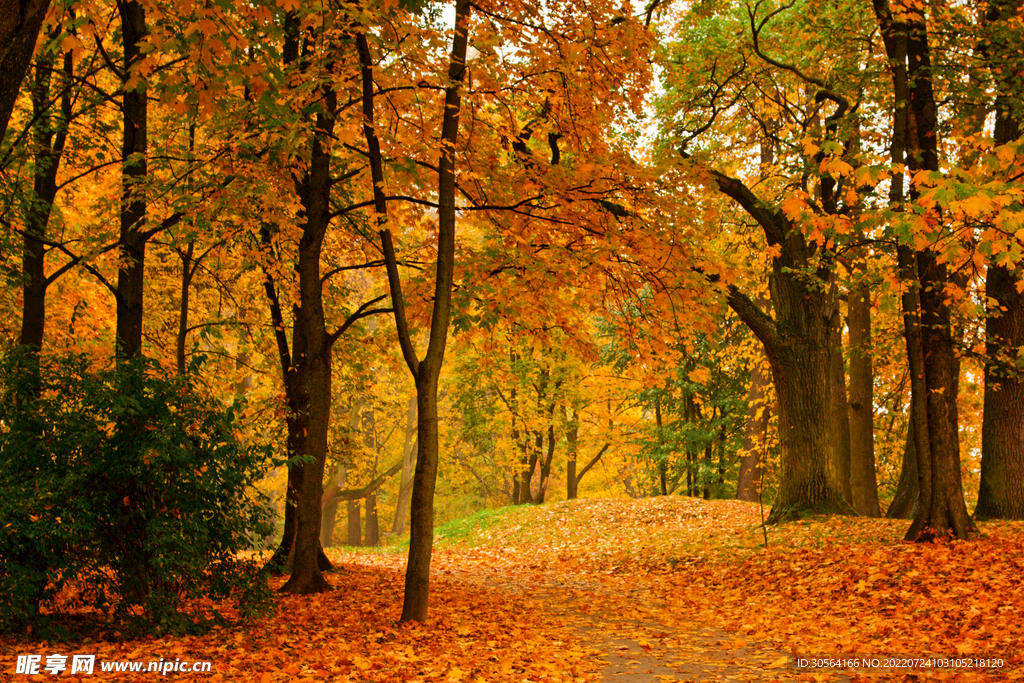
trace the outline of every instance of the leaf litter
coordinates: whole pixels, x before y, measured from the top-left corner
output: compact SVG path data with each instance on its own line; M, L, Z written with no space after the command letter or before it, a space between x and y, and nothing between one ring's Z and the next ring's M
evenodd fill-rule
M400 624L405 559L399 550L327 550L340 569L327 577L335 590L314 596L277 596L277 613L253 626L217 629L207 635L120 640L116 635L73 643L42 643L7 637L0 640L0 670L14 676L17 654L96 654L98 660L185 658L212 662L212 673L177 675L176 680L235 681L359 681L561 683L607 680L631 683L670 681L1012 681L1024 679L1024 522L980 522L981 538L925 545L900 542L907 521L832 517L814 518L768 529L769 545L765 549L756 504L671 497L636 500L586 499L538 507L510 508L451 539L441 532L432 565L431 616L425 624ZM900 659L954 656L965 662L1003 660L1000 668L798 668L797 659L817 657ZM118 681L152 680L153 674L117 673ZM60 680L90 680L65 673Z

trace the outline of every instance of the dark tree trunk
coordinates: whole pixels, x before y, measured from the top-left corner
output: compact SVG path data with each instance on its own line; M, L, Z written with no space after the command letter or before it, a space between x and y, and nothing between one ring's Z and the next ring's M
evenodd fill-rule
M48 280L45 271L45 240L53 204L58 190L56 180L67 137L72 111L70 80L74 76L72 56L70 52L63 57L64 92L61 97L59 115L54 111L52 98L54 61L52 56L41 55L37 61L32 90L32 98L34 122L33 137L35 162L33 184L34 195L25 216L25 231L23 239L22 285L23 307L19 344L37 351L42 348L45 328L46 292L51 281L65 270L59 271Z
M926 541L949 535L964 538L975 528L967 512L961 485L957 407L959 365L954 354L950 313L945 298L945 287L950 278L946 264L927 248L912 254L907 246L897 247L901 275L910 285L902 296L912 393L924 399L912 404L915 442L920 488L920 508L906 536L907 540ZM897 20L891 15L888 0L874 0L873 4L893 76L895 100L892 153L894 163L905 163L911 172L922 170L934 172L938 170L937 110L932 81L926 22L922 15L903 15ZM890 203L898 206L902 201L902 176L892 181ZM912 200L917 193L912 185Z
M986 281L986 300L998 302L998 310L990 311L986 324L986 358L980 489L975 514L976 519L1024 519L1024 377L1016 351L1024 346L1024 297L1018 289L1020 279L1016 272L1002 266L989 265Z
M50 4L50 0L0 0L0 144L2 142L20 90L22 81L30 65L42 24Z
M434 293L428 347L422 360L418 359L408 327L397 262L390 232L385 228L387 217L382 158L373 123L373 94L372 63L365 35L356 36L362 70L364 132L368 145L375 206L386 265L397 334L405 361L415 381L417 396L417 456L411 503L410 544L405 581L402 621L424 621L428 616L431 559L434 531L434 514L433 503L438 467L438 383L446 345L451 313L455 253L455 153L461 107L461 90L466 71L466 59L471 3L467 0L456 2L455 25L445 97L439 147L438 180L438 235Z
M986 323L986 341L985 380L980 488L975 515L976 519L1024 519L1024 372L1018 352L1024 345L1024 296L1021 292L1020 264L1013 268L991 262L986 275L986 300L995 304L988 312ZM1019 120L1011 112L1004 95L997 98L995 144L1005 145L1019 138L1021 133ZM1000 29L1006 30L1006 20L1019 12L1020 0L992 3L988 13L988 24L996 35ZM1004 41L993 41L987 48L992 57L1005 57L1005 52L1016 47ZM1002 91L1008 91L1013 85L1000 71L996 78Z
M844 499L836 459L832 416L827 407L832 405L832 388L830 368L830 323L833 304L829 285L833 278L833 256L819 245L808 242L799 226L793 225L780 209L760 201L742 181L712 170L710 176L720 190L736 202L762 227L767 243L780 253L773 260L769 283L771 302L776 314L774 319L735 286L728 287L728 304L761 342L770 365L775 388L779 423L781 459L779 493L768 519L773 524L807 514L848 514L854 512ZM830 197L824 197L822 204L832 203Z
M861 516L880 517L873 442L873 375L871 349L871 299L870 286L866 281L854 285L849 297L848 310L848 323L850 344L849 377L850 475L850 486L854 510Z
M137 85L124 91L122 103L123 123L122 166L122 192L119 241L120 253L116 297L117 302L116 325L116 352L119 358L133 358L142 355L144 309L144 281L146 244L150 236L146 226L147 206L145 187L148 171L147 159L148 113L145 79L139 78ZM147 33L145 11L140 3L132 1L119 4L121 19L126 81L143 57L142 50Z

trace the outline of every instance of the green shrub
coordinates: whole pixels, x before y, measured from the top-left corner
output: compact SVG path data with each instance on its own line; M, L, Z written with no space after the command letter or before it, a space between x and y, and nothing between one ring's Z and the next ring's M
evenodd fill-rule
M169 377L156 364L145 360L123 362L115 369L91 373L84 358L74 357L51 360L34 369L32 356L11 353L0 366L0 630L15 629L39 620L40 609L52 608L55 596L71 582L79 590L78 597L122 623L141 620L159 630L188 631L219 617L216 612L204 611L198 598L224 599L234 594L241 608L258 611L270 605L269 591L256 563L238 560L238 551L249 549L252 537L268 532L267 506L253 487L268 465L267 450L243 445L234 434L234 410L203 394L195 373Z

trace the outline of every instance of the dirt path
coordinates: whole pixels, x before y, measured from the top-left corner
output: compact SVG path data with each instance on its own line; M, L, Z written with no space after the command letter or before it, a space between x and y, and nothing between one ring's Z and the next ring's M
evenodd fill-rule
M597 580L591 577L553 575L547 572L521 573L511 577L489 564L457 561L457 552L439 564L442 575L505 593L512 599L527 601L570 622L580 644L592 651L594 657L604 662L601 680L618 683L653 683L730 681L748 683L813 681L849 683L850 678L836 673L798 669L792 655L768 643L758 643L737 634L691 622L668 605L660 604L642 580Z

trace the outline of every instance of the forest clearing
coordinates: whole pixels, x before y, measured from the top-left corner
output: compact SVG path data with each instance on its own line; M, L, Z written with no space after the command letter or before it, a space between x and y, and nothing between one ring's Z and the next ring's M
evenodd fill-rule
M1024 625L1019 618L1024 592L1019 577L1024 565L1024 524L997 522L982 524L983 538L932 545L904 543L900 521L838 517L809 519L769 530L769 547L764 548L757 504L655 497L643 500L582 499L538 508L506 508L448 524L440 530L433 571L435 601L430 619L423 623L400 623L403 548L331 550L340 569L328 575L335 589L314 598L280 595L275 615L248 627L218 629L205 636L121 639L115 634L73 643L41 643L7 638L0 642L4 669L12 675L15 653L88 652L107 660L192 658L213 662L211 673L176 676L178 680L245 681L463 681L561 683L605 680L652 681L1011 681L1024 679ZM904 659L940 656L1000 660L1003 664L973 671L964 666L941 669L800 669L795 662L816 655ZM151 680L153 675L117 674L117 681ZM607 670L631 672L635 678L600 677ZM629 657L620 657L625 643L635 644ZM643 674L658 661L657 676Z

